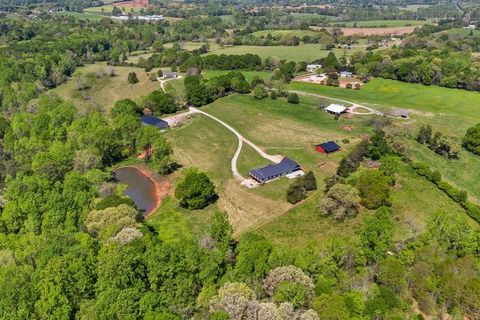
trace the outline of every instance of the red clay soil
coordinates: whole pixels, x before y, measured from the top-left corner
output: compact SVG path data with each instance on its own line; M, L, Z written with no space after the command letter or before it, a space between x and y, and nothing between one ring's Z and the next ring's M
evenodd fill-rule
M156 191L155 194L155 203L156 201L155 207L151 210L145 213L145 218L147 218L158 209L162 202L162 201L166 196L173 195L172 180L173 182L173 175L170 175L163 177L160 179L156 177L154 172L149 169L142 166L132 166L139 170L142 174L148 178L154 183Z
M129 1L125 1L113 3L113 6L122 7L132 7L145 8L149 8L150 6L149 0L133 0Z

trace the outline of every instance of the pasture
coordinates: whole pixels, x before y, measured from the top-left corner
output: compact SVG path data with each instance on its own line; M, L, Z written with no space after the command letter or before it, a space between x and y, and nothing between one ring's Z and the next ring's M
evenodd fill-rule
M347 27L372 28L393 27L420 26L429 23L429 21L423 20L373 20L369 21L360 21L338 22L334 24L341 25Z
M302 61L311 62L327 56L331 51L329 50L325 50L323 45L319 44L302 44L298 46L231 46L209 52L205 55L215 54L242 55L252 53L258 55L263 59L270 57L276 57L280 59L285 59L291 61L301 62ZM337 58L346 55L348 56L359 49L333 49L332 51L336 54Z
M112 77L108 76L109 69L110 67L104 64L98 63L78 68L76 72L79 76L81 80L88 88L80 91L76 90L76 79L70 79L63 84L52 90L64 99L73 103L78 107L80 111L86 112L94 110L101 111L108 111L117 100L128 98L136 100L152 91L160 88L159 82L149 80L146 72L142 69L134 67L114 67L116 76ZM135 84L128 84L127 79L129 72L136 72L139 82ZM106 74L98 79L96 76L96 72L102 71Z
M253 36L260 37L266 37L269 33L273 36L282 36L289 35L296 36L301 38L305 36L313 36L317 34L315 31L311 30L260 30L262 31L257 31L252 33Z

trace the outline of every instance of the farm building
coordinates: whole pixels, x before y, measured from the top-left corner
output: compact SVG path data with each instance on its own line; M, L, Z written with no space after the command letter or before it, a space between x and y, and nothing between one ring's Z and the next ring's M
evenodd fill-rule
M340 146L336 143L333 141L330 141L323 143L316 146L315 149L318 152L327 154L335 152L339 150L340 150Z
M280 163L266 166L261 168L250 170L250 176L254 179L260 183L265 183L272 180L288 175L301 170L301 166L296 162L284 156Z
M403 109L395 109L388 113L391 115L395 117L398 117L406 119L409 118L409 112L407 110Z
M338 104L331 104L325 108L325 112L337 115L339 115L345 112L346 112L347 108L342 105Z
M140 118L141 121L143 125L151 125L156 127L160 129L166 129L169 127L168 122L165 121L161 119L151 115L142 115Z
M179 75L175 72L164 72L162 77L165 79L171 79L179 77L177 76Z
M321 68L323 66L320 64L308 64L306 70L306 71L311 72L315 72L316 70Z

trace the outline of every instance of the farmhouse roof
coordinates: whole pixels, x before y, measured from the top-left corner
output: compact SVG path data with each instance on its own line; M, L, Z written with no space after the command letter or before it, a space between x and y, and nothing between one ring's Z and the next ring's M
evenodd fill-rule
M329 153L334 152L340 149L340 146L336 143L333 141L330 141L323 143L319 145L326 153Z
M160 129L164 129L168 128L168 122L165 121L161 119L151 115L142 115L140 118L142 123L146 125L152 125Z
M256 178L262 181L270 180L271 179L288 174L301 169L300 165L296 162L284 156L280 163L266 166L261 168L251 170L251 175Z
M325 108L325 111L335 113L341 113L345 111L346 109L343 105L337 104L331 104Z
M177 73L175 72L164 72L163 75L165 77L173 77L177 76Z

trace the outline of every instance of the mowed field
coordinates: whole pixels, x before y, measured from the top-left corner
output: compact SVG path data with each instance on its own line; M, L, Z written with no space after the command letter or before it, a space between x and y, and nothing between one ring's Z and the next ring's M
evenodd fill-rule
M379 36L396 35L401 35L413 33L417 26L402 26L398 27L339 27L345 36L350 36L355 35L360 36L381 35ZM317 30L323 27L311 27L312 29ZM334 28L325 28L330 31Z
M227 47L209 52L205 55L215 54L240 55L251 53L258 55L263 59L270 57L275 57L286 60L299 62L302 61L311 62L327 56L331 51L329 50L325 50L323 45L319 44L302 44L298 46L235 46ZM338 58L344 55L348 56L359 49L343 50L345 49L334 49L332 50Z
M337 24L346 26L347 27L358 27L362 28L364 27L369 28L376 27L374 28L383 27L394 27L415 26L419 26L427 24L432 22L425 20L373 20L371 21L360 21L338 22Z
M262 31L257 31L252 33L253 36L260 37L264 37L270 34L273 36L278 36L291 35L301 37L299 38L306 36L311 36L316 35L316 32L312 30L260 30Z
M143 69L132 67L114 67L116 76L112 77L108 76L110 66L98 63L79 68L75 71L81 75L82 82L87 85L87 89L80 91L76 90L76 81L72 79L52 90L67 101L71 101L82 111L86 112L94 110L101 111L108 111L117 100L128 98L136 100L152 91L160 88L159 82L149 80L147 74ZM129 84L127 80L129 72L136 72L139 82L135 84ZM95 73L102 70L107 74L100 78L96 78Z
M439 131L443 134L454 137L459 145L463 136L468 128L480 122L480 114L478 110L478 101L480 101L480 93L439 87L404 83L396 81L380 79L374 79L359 90L347 90L306 83L292 82L290 88L303 91L335 97L364 104L383 111L388 111L395 107L410 110L411 118L398 123L398 128L405 136L405 142L411 158L417 161L423 161L440 171L445 179L455 185L468 191L471 196L480 204L480 188L478 182L480 178L480 157L462 150L458 160L450 160L436 154L425 146L420 145L414 141L420 126L424 124L431 124L434 131Z

